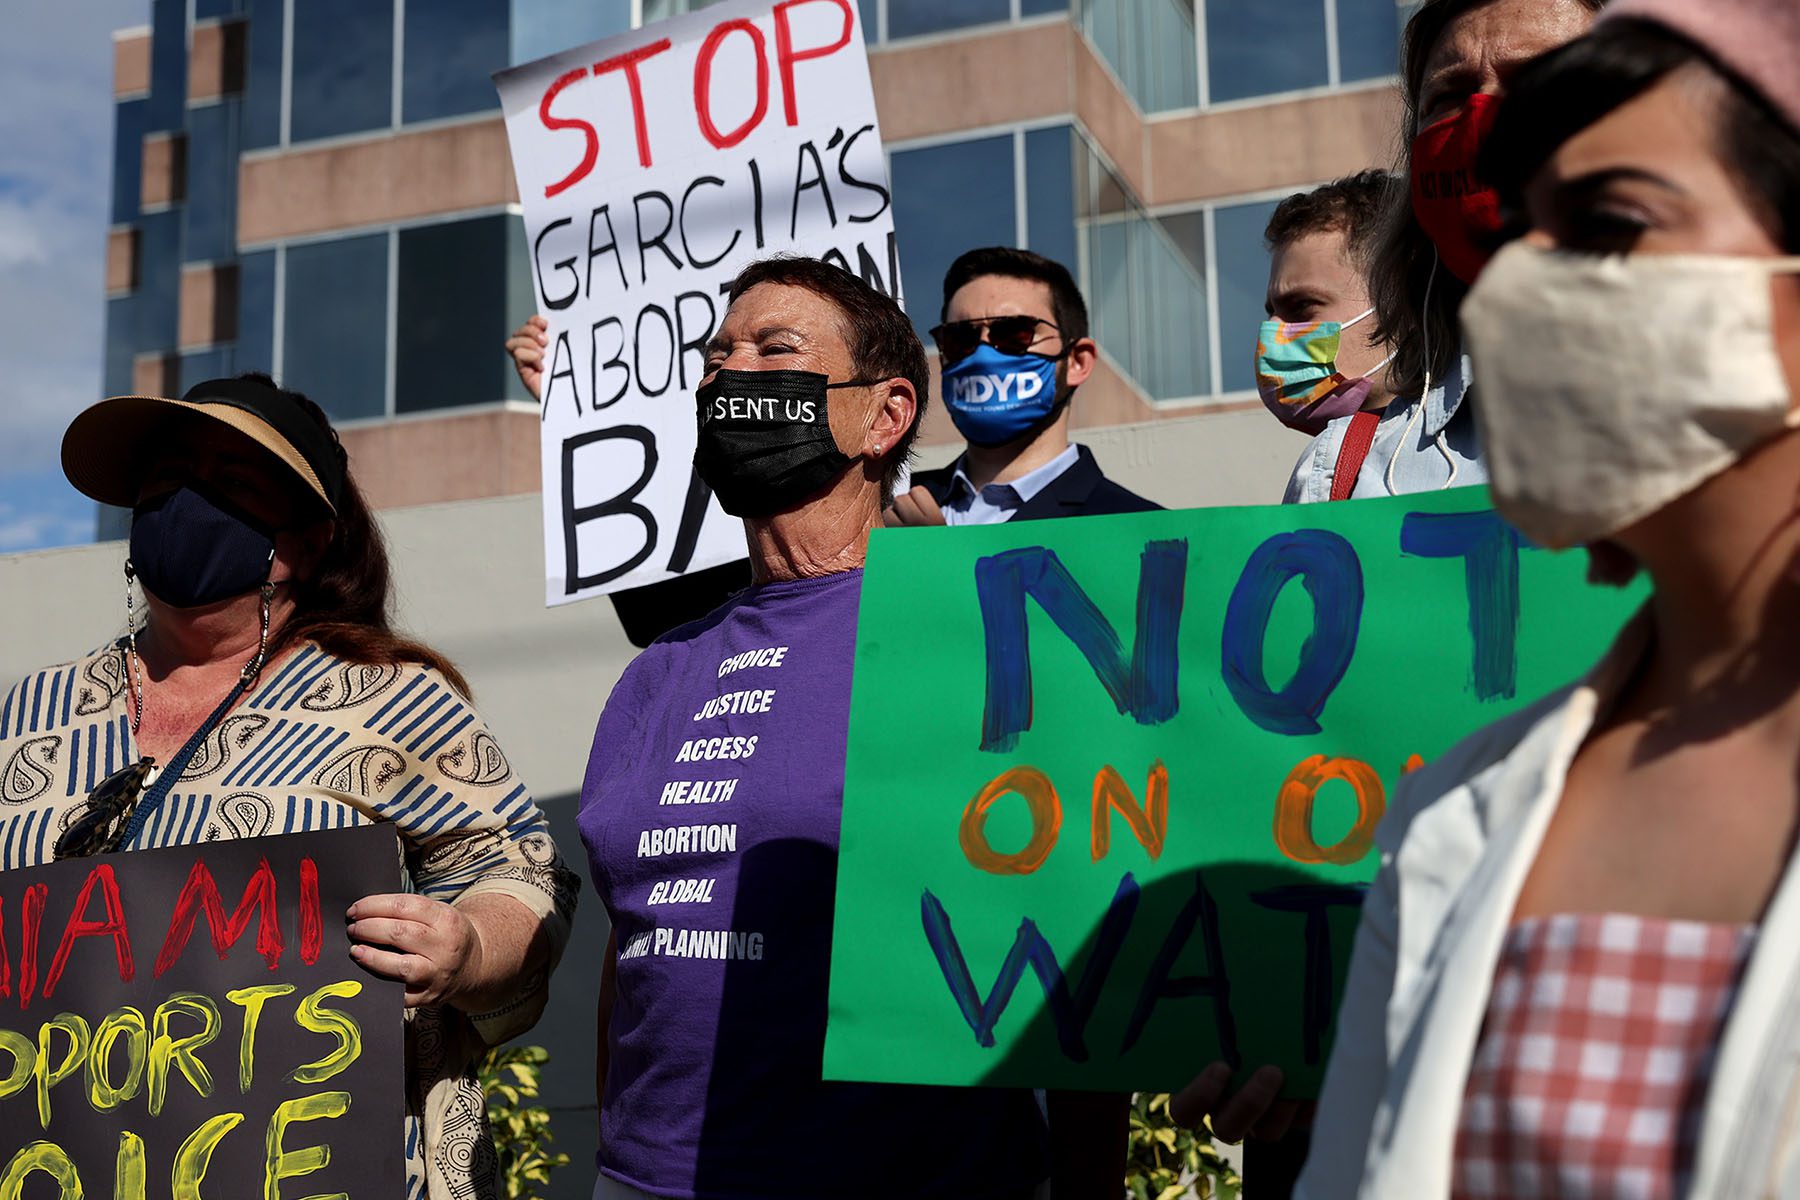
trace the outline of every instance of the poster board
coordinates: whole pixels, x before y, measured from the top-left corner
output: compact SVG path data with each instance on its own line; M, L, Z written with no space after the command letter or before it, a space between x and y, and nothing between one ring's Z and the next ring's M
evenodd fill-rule
M400 888L398 846L392 824L208 843L63 861L0 874L0 1194L35 1200L80 1194L142 1200L148 1197L346 1194L387 1198L402 1194L404 1125L403 985L373 976L351 961L343 913L355 899Z
M726 286L745 264L779 254L816 256L837 263L898 301L900 281L887 176L857 5L849 0L735 0L496 73L524 216L538 306L550 325L541 396L546 589L550 605L659 581L744 556L742 525L722 512L692 468L696 419L693 392L704 374L705 346L724 316Z
M1474 730L1577 677L1596 660L1644 594L1587 585L1585 555L1534 550L1488 508L1485 488L1329 505L1208 509L959 528L878 531L872 541L859 621L833 945L826 1078L895 1082L1172 1091L1212 1060L1283 1066L1293 1095L1316 1093L1363 892L1376 867L1372 830L1401 775Z

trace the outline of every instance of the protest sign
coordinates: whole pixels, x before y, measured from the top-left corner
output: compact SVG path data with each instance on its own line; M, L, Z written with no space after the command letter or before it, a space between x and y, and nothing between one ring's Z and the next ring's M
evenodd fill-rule
M0 1194L9 1200L104 1195L123 1200L293 1194L393 1197L403 1192L403 987L364 972L351 961L343 912L361 896L398 890L399 860L394 826L379 824L345 830L207 843L70 860L0 874Z
M823 257L898 299L900 284L885 166L856 3L847 0L739 0L496 74L523 208L538 302L550 326L541 397L547 602L553 604L660 580L744 556L742 525L723 514L692 469L696 419L693 392L704 374L705 345L723 317L725 285L749 262L782 253Z
M876 531L861 599L836 902L825 1076L836 1079L1163 1091L1178 1088L1210 1060L1284 1066L1292 1094L1316 1091L1363 892L1376 867L1372 832L1400 775L1477 728L1576 677L1594 662L1643 594L1588 586L1585 556L1532 550L1488 508L1484 488L1307 507L1227 508L952 529Z

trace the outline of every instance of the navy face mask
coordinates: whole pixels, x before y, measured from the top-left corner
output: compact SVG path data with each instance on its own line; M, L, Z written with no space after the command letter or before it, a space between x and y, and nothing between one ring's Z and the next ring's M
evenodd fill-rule
M147 591L177 609L206 606L259 588L269 578L275 549L273 532L245 514L228 508L191 487L185 486L137 505L129 538L130 566Z

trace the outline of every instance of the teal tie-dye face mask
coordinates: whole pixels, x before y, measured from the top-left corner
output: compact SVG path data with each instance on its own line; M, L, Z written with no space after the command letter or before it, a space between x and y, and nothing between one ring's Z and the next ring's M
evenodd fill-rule
M1343 331L1371 316L1372 307L1348 322L1324 321L1293 324L1276 319L1265 320L1260 328L1255 367L1257 389L1266 406L1284 424L1310 434L1318 434L1333 419L1358 412L1366 402L1372 383L1368 375L1350 379L1335 366ZM1375 367L1385 366L1392 356Z

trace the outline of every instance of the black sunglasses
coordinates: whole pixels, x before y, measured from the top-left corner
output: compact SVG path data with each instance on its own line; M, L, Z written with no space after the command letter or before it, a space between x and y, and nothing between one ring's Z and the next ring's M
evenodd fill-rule
M104 778L91 792L79 817L58 838L54 847L54 857L59 860L115 852L121 844L149 774L156 764L154 757L146 757Z
M1026 315L1009 315L950 322L938 325L930 330L944 365L953 364L972 354L982 341L986 340L1002 353L1013 355L1031 353L1033 345L1061 331L1053 322ZM1049 332L1039 333L1040 326ZM1061 356L1041 355L1048 358Z

